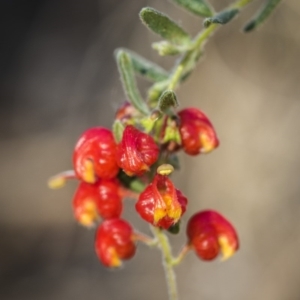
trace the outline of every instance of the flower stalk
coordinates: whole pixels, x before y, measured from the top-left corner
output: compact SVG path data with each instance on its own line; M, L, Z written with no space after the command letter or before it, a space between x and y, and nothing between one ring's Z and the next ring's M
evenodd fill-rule
M160 228L155 227L151 226L151 229L154 235L157 239L158 241L158 245L162 253L162 257L164 270L167 283L168 289L169 300L178 300L179 298L177 288L176 277L175 272L173 266L173 262L174 260L172 255L171 248L168 238Z

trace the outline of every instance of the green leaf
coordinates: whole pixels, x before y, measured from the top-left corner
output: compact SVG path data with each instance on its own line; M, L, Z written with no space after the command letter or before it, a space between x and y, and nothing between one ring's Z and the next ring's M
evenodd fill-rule
M209 4L204 0L174 0L172 1L181 6L194 14L204 17L209 17L213 16L213 11Z
M134 74L133 65L129 55L124 51L123 50L119 50L116 55L116 57L123 85L124 90L131 104L139 111L146 116L149 112L149 110L146 104L142 98L138 89L136 83L134 76Z
M142 181L138 179L135 179L131 181L129 187L133 192L139 193L143 192L146 187L144 183Z
M166 112L172 107L176 107L179 105L177 99L176 94L171 90L166 90L161 96L159 99L157 108L162 112Z
M255 29L261 25L262 25L265 20L267 19L277 6L281 0L269 0L266 4L251 21L248 22L243 29L244 32L249 32Z
M167 124L165 128L164 135L162 141L162 143L166 143L175 142L175 144L180 145L181 145L182 141L181 142L181 137L178 126L178 121L177 117L173 115L173 116L168 117L167 122Z
M165 39L172 43L180 45L191 43L191 39L188 33L182 29L179 25L172 20L166 15L150 7L146 7L141 10L140 15L141 21L151 30Z
M191 49L192 45L193 44L187 45L183 45L183 46L170 43L166 41L162 41L160 42L156 42L152 44L152 48L158 51L159 55L163 56L170 55L176 55L182 53Z
M161 67L150 61L137 54L134 52L127 49L121 48L122 49L117 49L117 52L121 50L125 52L130 56L134 70L135 72L148 79L155 82L159 82L164 80L168 78L169 75L168 72Z
M233 19L239 12L239 9L233 8L235 9L226 10L219 13L213 16L214 17L206 18L204 21L204 25L205 27L209 27L212 23L218 24L222 24L223 25L227 23Z
M123 134L124 128L125 130L124 126L121 121L117 120L115 120L112 127L113 134L116 142L118 143L122 140Z

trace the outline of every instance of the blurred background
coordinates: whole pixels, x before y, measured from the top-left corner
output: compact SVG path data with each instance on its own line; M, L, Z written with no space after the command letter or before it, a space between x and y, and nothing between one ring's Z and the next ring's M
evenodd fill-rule
M141 245L136 256L119 271L108 271L98 262L93 249L94 231L82 228L74 222L70 203L77 183L71 182L62 190L52 191L47 188L47 179L57 172L71 168L71 156L76 139L86 128L97 125L111 126L115 110L124 97L112 51L118 47L128 47L168 69L173 65L174 58L161 58L151 49L150 44L160 39L148 32L138 19L138 11L147 4L163 11L179 22L193 35L202 28L201 20L184 12L167 1L155 0L97 0L1 0L0 5L0 143L0 299L7 300L56 300L97 299L101 300L166 299L167 295L159 252ZM205 58L191 77L177 92L181 106L197 106L206 112L214 124L221 142L220 148L211 154L194 158L181 154L182 170L173 178L191 203L183 223L197 210L208 208L216 209L229 218L238 230L242 248L232 259L224 263L218 261L203 263L192 252L176 270L181 300L197 299L208 300L283 300L300 300L300 142L299 137L300 129L300 43L299 26L300 4L298 0L290 0L283 2L267 23L258 31L245 35L239 30L257 10L262 1L256 1L235 20L220 30L207 44ZM125 217L130 219L134 225L148 233L148 227L134 214L134 204L129 201L126 205ZM179 236L171 239L176 253L185 240L184 230ZM214 7L221 10L229 1L213 0ZM145 81L139 81L142 88L146 87Z

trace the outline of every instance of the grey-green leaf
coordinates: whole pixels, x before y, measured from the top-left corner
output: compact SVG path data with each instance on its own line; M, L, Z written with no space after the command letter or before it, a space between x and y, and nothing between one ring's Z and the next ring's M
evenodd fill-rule
M146 59L132 51L127 49L121 48L122 49L117 49L117 52L121 50L125 52L130 56L134 70L135 72L144 77L154 82L159 82L167 79L169 75L168 72L161 67L154 63Z
M231 9L223 11L213 16L214 17L206 18L204 21L204 25L205 27L209 27L212 23L218 24L222 24L223 25L227 23L233 19L239 12L239 10L235 8L233 9Z
M151 30L165 39L172 43L179 45L187 44L191 42L191 39L188 33L178 25L175 21L171 20L168 16L150 7L147 7L142 9L140 13L140 17L143 23Z
M263 24L263 22L267 19L277 6L281 0L269 0L266 4L258 13L254 18L247 23L243 29L244 32L249 32L253 30Z
M172 1L181 6L187 10L191 12L196 15L203 17L209 17L213 16L213 10L209 4L204 0L172 0Z
M122 140L124 128L124 126L121 121L117 120L115 120L112 127L113 134L116 142L118 143Z
M134 74L133 65L130 57L125 51L121 50L120 50L116 53L116 57L123 85L124 90L131 104L139 111L143 114L145 115L149 114L149 110L148 107L142 98L138 89L136 83L134 76Z
M179 105L177 99L176 94L171 90L166 90L160 97L158 103L158 109L162 112L166 112L172 107L176 107Z

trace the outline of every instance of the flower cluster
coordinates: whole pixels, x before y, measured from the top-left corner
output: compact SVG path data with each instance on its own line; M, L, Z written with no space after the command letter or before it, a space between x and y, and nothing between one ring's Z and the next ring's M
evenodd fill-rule
M167 115L153 118L154 112L147 120L138 114L140 113L127 101L116 113L117 131L115 125L113 131L102 127L96 127L89 129L82 134L76 143L73 155L73 171L64 172L52 178L49 183L54 188L62 186L68 178L74 178L80 182L73 198L73 208L75 219L82 225L88 227L98 226L95 239L95 251L100 261L107 267L119 267L123 261L134 256L138 239L151 245L151 239L135 231L129 223L121 218L123 207L123 197L132 196L136 199L135 208L140 217L154 227L173 232L174 227L179 227L180 220L187 208L188 201L181 191L175 187L169 176L177 165L172 166L172 159L181 149L190 156L210 152L218 146L219 142L214 127L206 115L197 108L186 108L171 116ZM203 211L195 214L189 221L187 227L187 242L186 247L194 250L199 257L204 260L214 259L219 253L223 253L223 258L229 258L238 248L238 238L233 226L223 217L215 211ZM139 184L139 194L134 187Z

